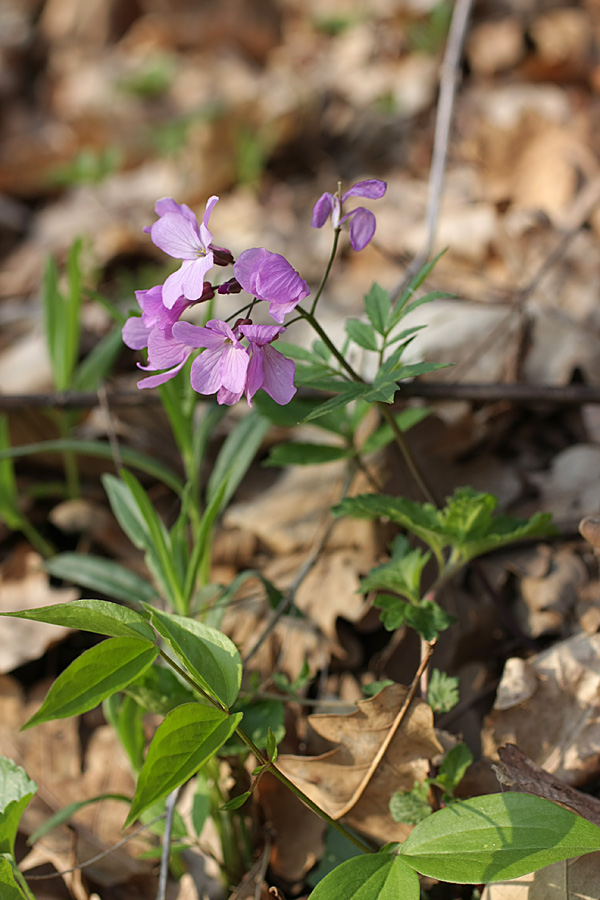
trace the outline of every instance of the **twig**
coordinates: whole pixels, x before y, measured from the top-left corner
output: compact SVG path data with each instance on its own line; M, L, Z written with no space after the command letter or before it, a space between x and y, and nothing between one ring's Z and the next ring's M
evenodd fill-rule
M159 878L157 894L157 900L165 900L170 857L172 829L176 803L179 792L179 788L175 788L167 797L165 805L165 818Z
M150 821L136 829L120 841L93 857L78 865L71 868L50 874L38 875L29 875L23 873L27 881L36 881L45 880L51 878L58 878L70 873L81 870L91 865L108 856L118 849L119 849L140 833L146 830L164 817L164 813L157 816Z
M391 293L392 300L397 299L413 276L420 270L431 254L436 234L444 178L447 153L456 89L459 78L459 64L473 0L456 0L440 73L440 87L434 135L434 145L429 179L426 218L426 228L427 238L425 247L414 259L401 282Z
M318 561L336 524L337 520L332 518L314 550L308 557L300 568L296 577L271 615L270 619L262 633L243 660L243 666L247 664L263 645L280 620L293 606L298 589L306 577ZM346 495L354 475L350 467L342 489L342 498Z

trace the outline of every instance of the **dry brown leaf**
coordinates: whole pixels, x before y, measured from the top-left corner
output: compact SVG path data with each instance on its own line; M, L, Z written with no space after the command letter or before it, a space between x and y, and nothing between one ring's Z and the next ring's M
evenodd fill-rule
M552 632L558 632L564 625L566 617L577 601L579 590L588 580L586 567L580 556L568 547L559 550L550 557L548 569L542 576L524 576L520 585L522 601L516 609L517 616L525 631L534 638Z
M279 757L278 767L311 798L335 819L343 817L346 823L381 841L404 840L411 827L394 822L388 810L389 799L398 790L411 790L415 781L422 781L427 776L430 758L443 751L433 729L433 713L423 700L413 700L398 728L396 722L409 690L401 685L391 685L372 698L358 702L358 710L348 715L314 715L309 717L310 725L318 735L339 746L319 756L305 757L286 755Z
M600 690L600 635L578 634L531 658L528 663L537 681L537 689L525 699L510 708L494 709L485 721L482 733L482 749L488 758L497 760L499 747L507 743L515 744L538 765L568 784L577 786L596 776L600 766L600 716L598 710L598 694ZM501 681L499 695L504 694Z
M597 900L600 895L600 853L593 853L582 857L553 864L538 871L514 880L488 885L482 895L482 900Z
M73 588L56 589L50 586L49 577L42 567L42 559L38 554L28 549L18 548L0 569L0 612L19 611L72 601L79 597L80 592ZM0 672L7 673L23 663L41 657L48 647L67 635L73 629L14 618L3 618L0 633Z
M586 794L562 782L534 763L515 745L509 744L498 749L500 764L494 767L499 781L514 790L533 794L567 806L596 825L600 826L600 800L592 795Z

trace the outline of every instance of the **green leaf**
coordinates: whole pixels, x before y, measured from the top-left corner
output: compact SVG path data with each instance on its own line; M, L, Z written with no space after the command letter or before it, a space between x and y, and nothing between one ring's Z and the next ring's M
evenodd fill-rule
M15 879L13 868L9 859L5 857L0 857L0 894L3 900L30 900L23 892ZM14 868L17 868L15 863Z
M112 602L92 599L83 599L36 609L4 613L0 615L42 622L114 637L134 637L148 642L153 645L156 638L152 629L142 614Z
M385 335L386 331L386 326L390 313L391 307L389 293L382 288L378 283L374 283L368 293L364 298L365 310L373 328L379 335Z
M416 825L433 813L432 809L428 799L429 789L428 782L422 784L415 782L413 789L407 792L401 791L394 793L391 798L389 804L390 813L394 821L404 823L408 825Z
M389 854L368 854L353 858L338 866L320 881L310 896L309 900L419 900L420 892L418 876L399 856L395 857Z
M503 793L474 798L444 808L417 825L400 848L400 857L421 874L455 883L486 883L516 878L558 861L600 850L600 828L570 811L547 800L525 793Z
M218 511L222 511L230 500L250 466L269 428L269 421L256 412L252 412L238 422L226 439L218 455L207 483L207 502L211 502L226 484Z
M416 605L391 595L380 594L373 603L375 607L383 610L380 619L386 630L396 630L405 624L412 628L427 641L433 640L442 632L452 625L455 621L454 617L448 614L433 601L427 600L422 600Z
M114 461L114 449L107 441L87 441L79 439L58 439L27 444L19 447L14 447L0 451L0 460L10 458L17 458L40 453L75 453L79 455L95 457ZM177 494L182 493L183 487L181 479L165 466L154 459L130 448L122 446L120 452L122 463L154 477L166 485Z
M235 712L243 713L244 721L244 732L260 750L266 749L269 741L269 733L273 734L276 744L282 741L285 736L285 727L284 723L285 713L284 705L281 701L272 699L263 699L241 698L234 706ZM226 755L234 755L248 752L248 746L234 733L226 744L224 751Z
M402 294L391 314L388 320L387 327L387 333L391 332L398 323L406 314L406 309L413 296L415 291L421 286L445 251L442 251L431 261L425 264L416 274L411 280L409 284Z
M323 401L319 398L308 398L295 396L287 405L279 405L263 391L259 391L253 399L253 406L272 423L280 427L289 428L294 427L314 410ZM342 411L335 412L329 416L323 416L319 418L317 425L318 427L335 434L343 435L345 430L345 415Z
M12 460L8 457L0 458L0 516L11 529L15 530L19 529L22 519L19 507L17 484ZM10 436L7 416L3 414L0 418L0 450L10 449Z
M384 590L393 591L403 596L414 604L418 604L421 596L420 586L422 571L431 557L431 553L425 553L420 549L411 547L406 537L399 535L394 539L391 550L391 558L389 562L373 569L361 582L361 589L365 592L372 590Z
M107 377L123 346L121 328L116 328L102 338L84 358L74 371L71 388L78 391L92 391L97 390L101 382Z
M123 691L136 702L143 710L151 713L164 716L174 708L183 703L197 701L197 695L186 684L182 683L172 669L166 666L156 665L148 668L126 687Z
M370 385L354 382L342 382L338 381L336 389L340 390L339 394L316 407L303 421L303 423L313 420L347 405L352 401L365 394L370 389Z
M137 819L144 810L192 777L221 747L238 726L242 718L242 714L230 715L220 710L195 703L188 703L178 707L168 714L157 730L150 745L145 763L140 774L134 799L125 827Z
M137 606L140 602L155 603L159 596L153 585L136 573L107 558L68 552L56 555L44 563L44 567L50 575L99 592L115 599Z
M246 801L251 795L251 791L249 790L231 799L221 806L220 809L224 811L230 811L238 809L243 806Z
M473 755L465 743L460 743L451 748L446 755L438 773L433 781L444 790L447 794L451 796L473 761Z
M131 803L131 797L122 794L114 793L104 793L84 800L71 803L61 809L49 818L37 829L28 838L27 842L30 846L34 844L55 828L68 822L73 816L77 812L81 809L93 804L106 800L114 800L129 804Z
M443 672L434 668L431 673L427 694L427 701L434 712L448 712L455 707L459 700L459 691L458 689L459 681L458 677L452 677Z
M139 772L143 764L146 739L144 724L145 709L130 695L118 693L110 696L104 700L102 707L105 718L115 731L129 759L133 772ZM152 666L146 672L152 671L158 667Z
M329 444L325 445L305 442L292 442L285 444L278 444L271 448L268 459L262 464L266 467L284 467L290 465L305 465L325 463L350 457L353 453L353 449Z
M357 319L349 318L345 324L345 329L348 336L353 342L362 348L371 351L378 351L377 339L373 330L367 323Z
M394 497L378 494L364 494L345 499L331 510L335 516L348 515L358 518L384 518L401 525L421 539L430 546L439 561L443 563L441 552L446 543L441 531L439 511L430 503L421 504L401 497Z
M280 740L273 730L269 726L267 735L266 748L267 755L271 763L275 761L278 755L278 744Z
M242 666L239 652L231 640L218 630L186 617L162 612L148 607L155 628L167 642L172 650L202 687L229 708L235 701L238 695L241 683Z
M325 849L317 867L309 872L306 879L309 886L314 887L341 863L363 854L355 845L336 829L329 825L325 839Z
M12 856L14 852L14 845L20 821L21 816L25 808L37 791L37 784L29 778L24 769L6 757L0 756L0 854L8 854Z
M366 439L360 449L361 454L365 455L383 448L393 442L395 438L394 433L390 426L387 422L382 425ZM431 408L425 407L410 407L393 416L398 428L404 433L424 419L432 412Z
M22 727L27 728L46 721L78 715L93 708L111 694L121 690L151 664L158 654L158 648L141 639L129 637L114 637L103 641L80 656L54 681L41 707Z

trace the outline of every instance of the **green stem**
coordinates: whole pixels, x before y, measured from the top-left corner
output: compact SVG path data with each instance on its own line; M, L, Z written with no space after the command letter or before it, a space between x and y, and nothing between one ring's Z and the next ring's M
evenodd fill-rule
M391 428L396 443L402 455L406 465L412 477L425 499L437 507L439 505L432 491L427 484L417 465L406 440L395 419L392 411L388 404L379 401L377 404L381 414Z
M56 550L54 546L46 540L36 528L23 516L18 528L31 544L36 551L45 559L49 559L56 554Z
M318 288L310 310L310 315L314 315L315 310L329 276L336 254L341 230L341 226L334 230L334 238L331 253L323 276L320 284Z
M364 853L374 852L373 848L361 840L334 819L313 801L277 768L272 761L265 757L248 735L239 727L234 731L242 741L255 756L259 764L267 769L283 784L291 791L310 809ZM170 657L159 648L159 654L193 689L226 715L230 716L231 712L221 701L214 697L195 682L193 678Z
M319 336L323 342L354 381L361 383L365 383L361 376L357 373L347 361L343 355L333 343L327 334L315 318L312 313L299 306L296 309L300 314L311 326Z

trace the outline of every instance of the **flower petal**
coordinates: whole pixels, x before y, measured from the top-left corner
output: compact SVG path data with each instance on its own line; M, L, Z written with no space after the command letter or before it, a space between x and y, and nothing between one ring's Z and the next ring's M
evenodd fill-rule
M187 263L186 269L182 279L182 292L186 299L191 300L197 300L202 297L204 290L204 277L213 265L213 253L209 250L206 254L192 261Z
M312 218L312 227L318 228L322 227L333 210L336 200L333 194L327 192L322 194L313 207Z
M249 356L246 350L242 347L234 347L231 343L226 343L221 357L220 368L220 377L222 386L233 392L242 392L245 386L246 378L249 362Z
M224 336L211 328L200 326L195 326L187 322L178 322L173 327L173 336L182 343L193 348L207 348L211 350L221 349L224 344Z
M262 325L258 324L240 325L240 332L249 340L251 344L261 347L270 343L286 330L284 327Z
M343 196L342 203L350 196L358 196L370 199L379 199L384 196L387 188L387 183L379 179L369 179L357 183L350 188Z
M357 251L363 250L371 240L376 230L376 220L374 214L370 211L363 207L360 207L350 213L346 218L350 218L350 242L354 250Z
M221 385L220 368L220 360L222 348L216 349L207 349L196 358L192 364L191 369L191 384L193 389L197 392L203 394L212 394L216 392Z
M185 216L179 213L167 212L151 226L151 238L155 245L174 258L183 259L196 259L199 251L204 251L196 221L191 221Z
M151 329L144 324L141 317L135 316L128 319L124 324L122 330L123 341L127 347L136 350L142 349L148 345L148 340Z
M294 385L295 363L271 346L264 346L263 353L264 379L262 387L277 404L284 405L290 402L297 390Z
M174 377L183 367L187 359L183 359L177 366L165 372L147 377L136 383L139 389L152 388L159 386Z
M263 386L264 378L263 351L262 347L256 345L252 347L252 353L248 368L246 380L246 395L249 405L252 406L252 399L256 392Z

